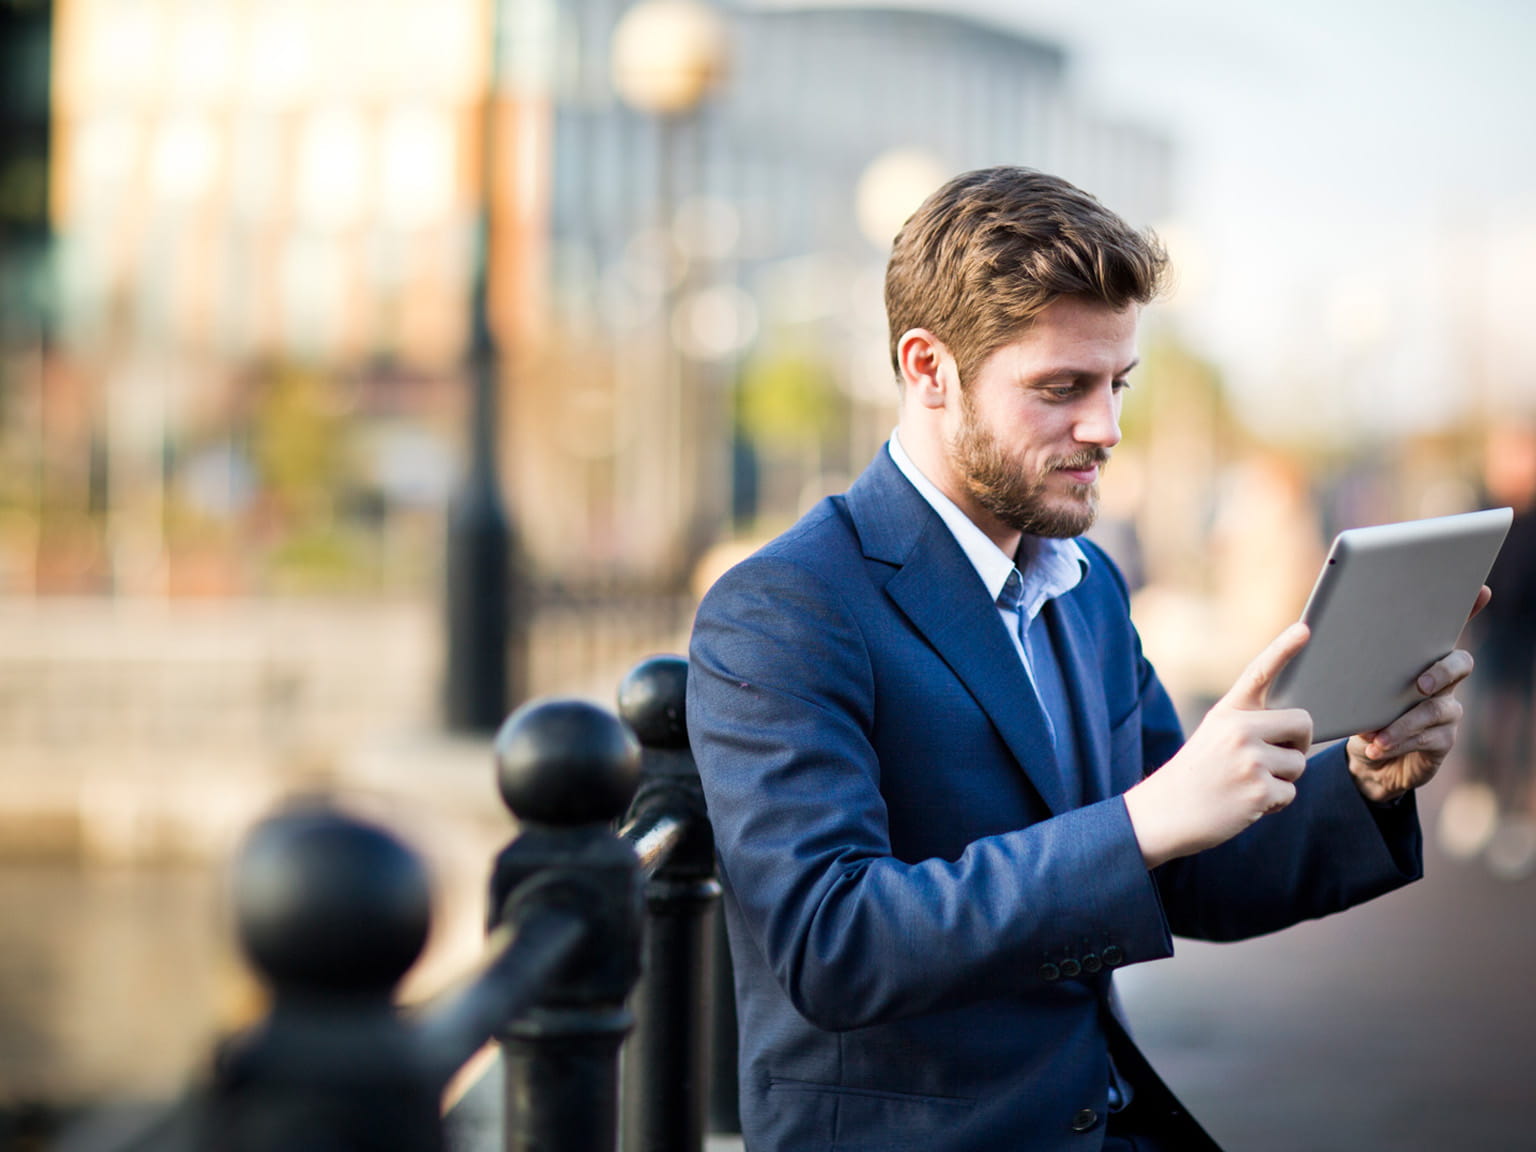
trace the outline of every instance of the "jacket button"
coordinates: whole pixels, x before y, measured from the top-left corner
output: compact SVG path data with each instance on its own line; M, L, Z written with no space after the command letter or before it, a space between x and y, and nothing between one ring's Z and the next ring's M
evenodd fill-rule
M1089 952L1083 957L1082 962L1083 969L1090 974L1099 972L1103 966L1100 956L1094 952Z
M1124 963L1125 957L1122 949L1115 945L1109 945L1101 952L1101 958L1106 966L1115 967Z
M1053 982L1061 978L1061 971L1055 964L1047 962L1040 966L1038 973L1042 980L1049 982Z
M1061 974L1064 978L1071 979L1075 978L1081 974L1081 966L1077 960L1072 958L1066 958L1060 964L1060 970Z
M1084 1108L1078 1111L1074 1116L1071 1122L1071 1127L1074 1132L1083 1133L1089 1131L1095 1127L1100 1119L1096 1110Z

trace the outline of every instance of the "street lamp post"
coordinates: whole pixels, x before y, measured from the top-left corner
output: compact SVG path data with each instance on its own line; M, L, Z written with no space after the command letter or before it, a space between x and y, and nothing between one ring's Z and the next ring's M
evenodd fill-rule
M727 61L725 25L717 9L706 0L640 0L626 11L615 27L612 46L612 83L627 106L654 118L658 131L657 216L662 266L661 364L660 385L665 391L657 408L665 422L658 446L671 471L663 503L675 518L672 528L678 535L684 564L690 561L699 534L694 513L694 499L684 488L691 482L704 486L705 478L697 475L699 427L689 406L689 383L673 329L683 269L677 257L674 231L681 136L688 122L723 78Z
M527 595L520 568L515 527L501 490L497 454L500 425L499 391L501 356L490 315L490 282L495 239L497 105L501 71L501 0L491 0L491 54L481 115L482 146L478 214L476 226L469 349L472 385L469 434L470 454L465 478L450 507L447 528L447 661L445 684L445 717L450 730L490 734L498 729L511 706L526 694Z

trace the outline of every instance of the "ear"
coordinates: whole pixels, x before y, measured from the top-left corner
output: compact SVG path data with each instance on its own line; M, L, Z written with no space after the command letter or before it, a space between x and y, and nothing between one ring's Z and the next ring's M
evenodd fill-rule
M943 408L948 397L958 394L959 382L955 363L946 346L927 329L915 328L907 331L900 337L897 346L897 360L904 386L904 397L911 397L926 408Z

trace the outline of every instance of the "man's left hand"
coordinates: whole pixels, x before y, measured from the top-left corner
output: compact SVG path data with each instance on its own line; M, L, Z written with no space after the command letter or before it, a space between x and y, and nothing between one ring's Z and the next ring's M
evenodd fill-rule
M1458 648L1427 669L1416 683L1425 698L1386 728L1351 737L1347 745L1349 768L1361 793L1372 802L1387 803L1433 779L1453 746L1463 710L1453 691L1473 670L1471 654ZM1491 599L1490 588L1483 586L1470 616L1475 616Z

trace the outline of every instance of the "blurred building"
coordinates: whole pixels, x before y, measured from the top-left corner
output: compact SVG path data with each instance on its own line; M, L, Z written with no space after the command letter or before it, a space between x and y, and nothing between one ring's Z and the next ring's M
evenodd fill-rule
M1076 104L1062 50L1045 42L948 13L857 8L723 8L722 78L691 109L660 116L625 103L613 85L614 30L632 6L615 0L502 0L501 93L488 105L492 14L484 0L389 0L368 6L289 0L12 0L51 36L50 253L26 283L48 285L37 326L11 331L0 399L0 590L141 595L426 590L437 576L442 508L464 453L468 389L464 367L486 107L495 109L493 321L504 348L502 466L514 517L537 572L566 579L625 578L676 584L701 550L730 530L778 520L861 464L890 427L894 392L885 358L879 279L888 237L920 197L948 173L993 161L1033 164L1075 178L1139 224L1168 211L1171 149L1154 130L1099 118Z
M484 73L484 12L474 4L387 3L370 8L368 48L358 49L358 11L348 4L60 0L51 6L53 127L50 338L40 345L36 371L7 373L4 417L22 464L4 497L13 521L32 515L31 537L13 527L3 571L9 590L127 593L244 592L323 587L330 572L379 567L395 521L439 504L452 464L445 413L460 390L457 361L463 337L473 132Z
M553 29L565 67L555 74L547 330L564 348L581 350L559 389L524 391L526 427L570 426L558 450L579 439L588 450L591 503L612 518L598 533L624 554L660 563L718 537L724 525L771 528L862 467L894 422L896 389L887 354L881 280L890 238L923 196L950 174L989 163L1024 163L1074 178L1141 225L1163 218L1170 208L1171 147L1149 127L1111 121L1077 105L1062 49L1044 41L948 12L821 6L722 9L727 31L722 83L685 113L659 118L626 106L609 79L615 29L632 6L616 0L564 3ZM524 459L524 482L559 468L534 448ZM553 530L563 511L548 504L541 512ZM666 372L668 340L681 358Z
M22 462L26 431L9 396L9 380L34 369L41 342L47 297L47 271L50 243L49 180L52 139L51 106L52 17L47 4L8 0L0 5L0 477ZM0 479L0 590L7 586L8 541L30 536L6 498L9 485Z

